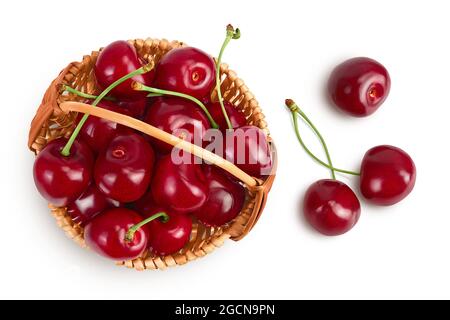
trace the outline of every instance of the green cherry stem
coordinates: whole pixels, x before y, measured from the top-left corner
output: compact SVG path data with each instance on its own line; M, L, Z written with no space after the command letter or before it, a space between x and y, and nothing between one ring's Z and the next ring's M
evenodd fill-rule
M221 86L220 75L220 67L224 51L231 39L240 39L240 31L238 28L234 29L234 28L230 23L226 28L226 36L219 53L216 63L216 89L218 97L219 102L225 119L228 127L228 129L233 129L231 122L225 108L221 91L220 84Z
M93 102L91 106L96 106L111 90L125 81L137 75L140 75L148 72L153 69L155 63L151 62L133 71L117 80L110 85L97 96ZM82 118L74 130L64 148L62 149L61 154L64 156L70 156L70 150L75 140L84 124L88 118L90 114L85 113Z
M201 101L194 97L180 92L166 90L150 87L138 82L134 81L133 80L132 87L133 89L139 91L144 91L149 92L154 96L156 96L152 94L157 94L160 96L166 95L175 96L190 100L191 101L195 103L203 110L209 121L212 127L216 129L220 127L217 124L214 120L204 104Z
M330 155L327 146L323 137L315 126L312 122L293 100L287 98L286 105L289 109L291 111L295 130L297 138L300 144L308 155L321 165L331 170L332 176L335 180L335 172L353 175L361 175L357 172L336 168L332 164ZM323 161L313 154L306 145L303 140L300 134L298 124L297 115L299 115L311 128L317 136L321 142L327 157L328 164Z
M65 85L62 86L63 90L81 97L84 98L93 100L97 98L97 96L85 93L75 89L69 86ZM104 100L107 100L114 101L115 99L111 97L104 97Z
M169 218L169 216L164 212L160 212L151 216L132 226L128 229L126 235L125 234L125 239L128 243L129 242L133 241L134 237L135 234L138 229L150 222L156 219L161 217L162 222L164 223L168 222Z

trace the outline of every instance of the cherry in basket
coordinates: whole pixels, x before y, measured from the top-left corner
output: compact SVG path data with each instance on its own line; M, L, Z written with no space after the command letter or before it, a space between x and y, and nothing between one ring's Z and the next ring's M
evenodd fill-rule
M141 67L144 63L139 57L134 47L126 41L119 40L112 43L105 47L100 53L94 67L95 76L98 84L101 89L105 89L106 88L122 77ZM116 86L111 92L113 96L126 100L144 99L146 95L145 93L133 90L131 86L132 81L136 81L149 86L152 84L154 76L154 70L151 71L144 74L136 75L133 77Z
M209 191L207 199L203 206L193 213L202 223L208 226L220 226L229 222L235 218L241 211L243 207L245 199L245 190L242 185L224 173L222 170L212 166L205 166L204 171Z
M42 196L48 201L56 206L65 206L74 200L78 198L87 187L91 179L93 168L93 156L91 151L87 145L81 141L75 141L72 146L72 153L66 157L61 153L68 140L62 138L58 138L48 143L44 149L38 154L35 160L33 170L35 185Z
M182 159L172 158L171 153L159 159L155 167L155 173L152 182L151 191L154 199L161 205L169 209L178 213L190 213L200 208L206 201L208 193L208 189L206 183L206 179L202 170L202 166L193 162L186 162Z
M106 149L99 154L95 164L94 176L97 187L108 197L121 202L131 202L140 198L146 191L150 183L152 175L154 160L154 153L152 148L143 137L135 133L128 132L116 135L111 141Z
M215 63L211 56L199 49L192 47L175 48L162 57L157 66L155 80L155 86L161 89L179 92L192 96L198 99L202 99L210 94L215 84Z

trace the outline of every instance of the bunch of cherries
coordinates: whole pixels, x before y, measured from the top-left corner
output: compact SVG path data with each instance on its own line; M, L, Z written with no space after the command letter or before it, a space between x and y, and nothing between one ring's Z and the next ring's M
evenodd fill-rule
M301 145L311 158L331 171L332 179L324 179L316 181L307 190L303 200L303 213L307 221L320 233L331 236L343 234L350 230L357 222L360 216L361 208L358 198L352 190L343 182L336 180L335 172L353 175L360 177L360 191L363 197L369 202L376 205L387 206L395 204L405 198L413 189L416 178L416 169L412 158L402 149L389 145L382 145L374 147L367 151L362 160L359 172L334 168L325 140L311 121L292 99L286 99L286 105L291 111L297 137ZM363 57L348 60L337 66L331 74L328 84L328 93L335 106L345 113L358 117L365 117L375 112L385 100L390 90L390 78L386 69L375 60ZM299 130L297 116L301 118L315 133L321 142L328 161L323 161L310 151L302 139Z
M221 226L233 220L242 209L246 196L244 186L228 173L217 167L197 161L175 161L172 146L117 123L86 114L77 118L77 125L69 139L59 138L50 141L35 159L34 178L37 189L44 198L57 207L66 207L74 222L84 227L84 237L88 246L99 254L115 260L126 260L140 257L147 249L155 255L168 255L180 251L190 240L193 220L208 226ZM81 96L95 106L136 118L187 141L204 147L207 142L206 133L212 129L227 136L218 152L251 176L260 177L272 166L271 154L264 134L258 127L247 125L245 114L221 99L219 69L223 50L230 40L239 37L239 31L228 25L226 38L217 61L203 51L193 47L182 47L171 50L155 65L140 58L134 47L125 41L114 41L100 52L94 68L98 88L104 90L96 97L67 86L63 90ZM249 133L240 145L226 141L235 142L240 134ZM211 101L212 92L218 88L218 101ZM245 158L236 152L243 149Z

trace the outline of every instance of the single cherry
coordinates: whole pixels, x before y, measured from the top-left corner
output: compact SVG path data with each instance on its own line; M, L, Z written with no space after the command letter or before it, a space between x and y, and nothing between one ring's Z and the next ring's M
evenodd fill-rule
M94 163L92 152L84 142L80 141L75 141L72 146L72 150L69 156L63 156L61 152L65 145L67 140L63 138L58 138L48 143L43 150L40 151L35 160L33 170L35 184L38 190L43 197L52 204L58 207L66 206L73 201L78 198L88 185L92 175L93 161Z
M131 239L127 238L127 234L129 229L142 221L142 217L134 211L124 208L112 208L96 216L88 223L84 229L84 236L87 246L101 255L111 259L120 261L134 259L142 255L146 249L148 244L148 237L149 233L146 224L138 228Z
M257 177L265 176L270 174L272 166L272 160L271 151L266 136L262 130L257 127L248 125L232 130L227 130L225 137L223 155L226 159L233 163L250 175Z
M163 56L157 66L155 80L155 86L161 89L179 92L193 96L198 99L202 99L210 94L215 84L215 63L211 56L197 48L189 47L184 47L171 50Z
M351 115L358 117L368 116L377 110L387 97L389 93L391 83L389 75L385 67L376 61L372 59L364 57L358 57L346 61L336 67L331 74L328 84L328 91L334 104L343 111Z
M312 184L306 192L303 202L303 208L304 214L308 222L318 231L324 235L333 236L339 235L348 232L357 222L360 215L360 203L354 192L345 184L339 181L330 179L322 179Z
M146 191L150 183L154 161L154 153L151 147L143 137L135 133L128 132L116 135L105 150L100 153L95 164L94 177L98 188L108 197L121 202L131 202L140 198Z
M161 205L173 211L180 213L189 213L197 210L206 202L208 190L204 174L201 165L194 163L178 161L183 159L172 159L172 155L168 154L160 159L155 166L155 173L152 182L151 191L154 199Z
M101 89L105 89L115 81L135 70L141 67L143 63L138 56L135 48L126 41L119 40L112 43L105 47L100 53L95 64L94 69L95 74L98 84ZM137 75L132 78L125 81L116 87L111 92L112 95L126 100L145 99L146 93L133 90L131 87L132 82L135 81L151 86L154 76L154 70L153 70L141 75Z
M87 143L93 152L97 153L101 151L107 146L110 141L117 133L131 130L128 128L111 121L99 117L91 116L86 120L80 132L80 135L83 141ZM120 113L127 115L130 115L129 111L125 109L120 107L112 102L104 100L98 104L98 108L99 107L112 111ZM81 119L81 113L79 117Z
M74 222L79 224L83 226L98 214L106 209L120 206L120 202L108 198L101 192L96 188L95 184L91 184L80 196L80 197L71 203L67 207L67 212L71 217Z
M208 197L204 205L193 214L198 218L198 220L209 226L220 226L232 220L241 212L245 199L245 190L243 186L231 178L218 168L211 166L207 166L204 170L209 190Z
M233 129L241 127L246 125L246 119L245 114L234 107L230 102L224 101L224 106L228 116ZM219 126L220 129L224 130L228 129L227 123L222 110L219 102L215 102L213 103L208 103L206 106L210 113L212 117L216 122Z
M399 148L387 145L382 145L369 149L363 158L361 166L360 186L361 192L368 201L378 205L386 206L395 204L405 198L412 190L415 184L416 176L416 170L415 165L412 159L406 152Z
M150 192L135 203L135 208L144 218L148 218L162 212L166 213L167 215L159 219L156 219L148 223L149 233L149 240L148 245L150 250L157 255L166 255L174 253L182 249L189 241L192 228L192 222L189 216L177 214L168 214L169 211L155 202L151 193Z
M183 215L172 214L174 215L169 215L167 222L162 221L159 219L152 220L148 225L150 235L148 243L148 246L151 252L157 255L163 256L175 253L182 249L189 241L192 229L192 222L190 217Z
M151 105L145 118L145 122L189 142L201 145L206 132L210 127L208 119L195 103L185 99L176 97L166 97L158 99ZM153 145L161 152L170 152L172 146L160 141L156 139L151 139Z

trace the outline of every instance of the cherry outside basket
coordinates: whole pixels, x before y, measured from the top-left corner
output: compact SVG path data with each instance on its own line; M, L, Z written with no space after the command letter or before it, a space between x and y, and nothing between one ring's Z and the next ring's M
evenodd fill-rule
M251 230L258 220L262 212L275 177L277 163L275 146L272 141L261 109L258 103L243 81L236 76L235 72L231 71L226 64L221 64L221 89L223 98L246 115L247 123L258 127L267 135L273 158L273 166L271 174L263 181L251 177L229 162L199 147L184 141L163 131L133 118L82 103L83 98L73 94L64 93L63 85L67 85L83 92L91 94L99 94L95 79L93 70L99 51L95 51L88 55L84 56L81 62L71 62L49 86L31 124L28 143L29 148L36 154L45 147L48 142L61 136L69 137L75 127L74 121L78 112L89 113L93 116L99 116L131 127L186 150L222 168L240 179L246 186L246 200L243 208L239 215L231 222L220 227L207 227L194 221L190 242L180 251L175 254L164 256L156 256L146 251L141 258L116 263L136 270L153 269L163 269L170 266L181 265L212 252L215 248L221 246L226 239L240 240ZM145 61L152 61L157 64L162 56L174 48L185 46L183 42L152 39L137 39L129 41L136 49L140 57ZM52 214L56 219L58 224L66 234L80 245L86 247L83 235L83 228L79 225L74 223L66 211L66 207L58 207L48 204ZM211 101L217 101L216 91L211 94Z

